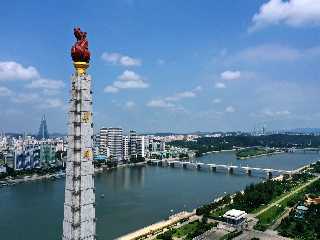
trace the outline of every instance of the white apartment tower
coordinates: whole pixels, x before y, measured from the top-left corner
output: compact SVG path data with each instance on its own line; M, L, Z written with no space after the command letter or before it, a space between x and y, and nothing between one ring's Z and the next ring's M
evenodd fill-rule
M136 131L132 130L129 133L129 159L133 158L137 158L137 135Z
M127 136L123 136L123 157L125 161L129 161L129 137Z
M108 128L107 135L108 135L107 139L108 143L107 145L109 149L111 159L115 161L122 161L123 159L123 132L122 128Z
M100 154L102 154L107 156L108 140L108 128L101 128L100 131Z
M138 136L137 139L137 156L140 157L145 157L146 153L145 152L145 137L143 136Z

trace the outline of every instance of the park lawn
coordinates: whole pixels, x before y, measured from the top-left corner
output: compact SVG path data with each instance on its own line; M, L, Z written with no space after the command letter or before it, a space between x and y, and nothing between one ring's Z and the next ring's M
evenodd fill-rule
M265 230L275 222L276 222L278 218L282 215L292 200L295 200L301 198L305 193L306 189L304 188L290 196L291 197L287 197L280 202L276 205L272 207L268 210L264 212L257 216L259 220L255 228L259 230ZM293 191L299 187L298 185Z
M267 211L264 212L258 216L258 217L260 224L265 225L269 225L275 222L282 213L284 212L285 208L283 205L275 205Z
M194 232L197 228L199 224L198 220L193 222L189 223L177 229L176 230L174 234L173 235L173 236L177 237L181 238L179 237L185 236L190 233Z
M214 210L210 212L209 217L210 218L218 218L222 216L228 211L232 209L233 208L229 205L225 206L223 208L219 208Z
M262 205L251 212L253 214L255 214L259 212L270 205L289 194L297 189L306 183L306 181L302 182L301 182L295 186L289 191L282 194L278 196L273 199L268 204ZM296 193L290 197L286 198L278 204L280 204L286 206L287 206L288 201L290 201L294 197L301 194L301 193L303 190L297 193ZM308 181L310 181L309 179Z

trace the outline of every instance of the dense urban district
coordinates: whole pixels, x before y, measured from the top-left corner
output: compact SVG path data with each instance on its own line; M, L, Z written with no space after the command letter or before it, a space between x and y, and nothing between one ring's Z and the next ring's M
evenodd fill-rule
M303 239L320 239L320 161L288 174L284 174L254 185L247 186L244 190L233 194L228 194L196 209L192 212L182 212L172 216L167 220L137 231L119 239L255 239L284 239L288 238ZM316 134L286 133L267 133L259 134L236 132L225 133L187 134L139 134L132 129L126 134L122 128L102 128L94 137L93 158L96 171L102 171L123 166L139 165L158 161L175 162L196 162L197 157L213 152L228 151L233 151L239 160L273 154L280 154L284 152L309 151L319 153L320 141L320 136ZM50 136L47 128L46 117L42 118L38 135L17 134L3 133L0 138L0 183L2 187L28 181L43 179L54 179L64 176L68 138L64 136Z

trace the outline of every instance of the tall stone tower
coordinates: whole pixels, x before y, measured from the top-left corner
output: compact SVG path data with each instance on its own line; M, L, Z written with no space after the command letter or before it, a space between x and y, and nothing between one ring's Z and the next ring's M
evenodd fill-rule
M89 66L90 54L88 50L88 42L86 37L86 33L82 32L78 27L73 31L77 41L71 50L71 53L75 68L75 72L71 80L71 92L68 128L68 146L66 168L65 198L64 207L63 233L62 240L96 240L95 205L94 174L92 145L93 146L92 100L91 83L91 77L87 75L86 70Z

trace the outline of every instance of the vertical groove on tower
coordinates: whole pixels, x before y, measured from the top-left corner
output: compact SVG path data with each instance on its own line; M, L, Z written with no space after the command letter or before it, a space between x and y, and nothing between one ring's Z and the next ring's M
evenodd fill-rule
M96 240L95 208L94 173L92 143L93 130L92 117L92 104L91 81L91 77L85 73L83 74L76 73L72 78L71 85L71 93L68 129L68 146L66 168L65 201L64 205L63 240Z

